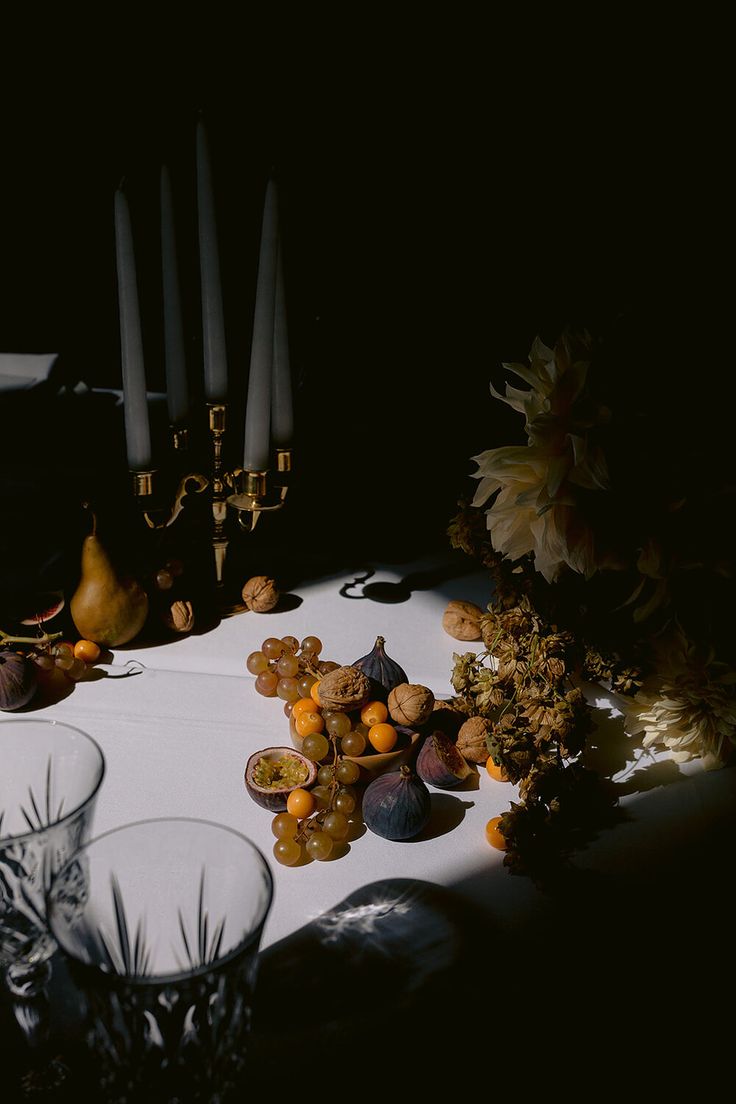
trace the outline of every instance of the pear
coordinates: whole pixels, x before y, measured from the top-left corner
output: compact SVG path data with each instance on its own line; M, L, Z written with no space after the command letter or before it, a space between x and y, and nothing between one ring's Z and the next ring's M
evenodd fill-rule
M83 540L81 552L81 569L79 582L70 602L70 611L75 627L83 638L91 640L104 647L117 647L130 641L140 632L147 618L149 605L148 595L135 579L119 575L103 543L97 534L96 516L92 511L92 530Z

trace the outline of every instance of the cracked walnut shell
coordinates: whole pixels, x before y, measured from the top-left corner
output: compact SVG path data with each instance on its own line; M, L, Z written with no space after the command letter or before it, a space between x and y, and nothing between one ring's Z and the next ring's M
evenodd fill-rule
M434 694L426 687L419 684L401 683L389 692L387 704L389 713L393 721L398 724L408 726L424 724L432 714L434 703Z
M264 575L258 575L247 580L242 589L242 599L248 609L254 612L267 612L274 608L278 602L280 595L273 579Z
M490 722L481 716L475 716L467 719L459 729L456 746L466 760L479 764L485 764L489 755L489 751L486 739L491 730Z
M371 680L358 668L351 665L345 665L332 670L320 680L318 685L319 701L322 708L333 711L346 712L359 709L371 699L373 695Z
M191 602L187 600L175 600L164 614L164 620L167 626L173 631L180 633L186 633L192 630L194 623L194 617L193 608Z
M463 641L481 641L481 619L484 615L482 609L472 602L459 600L451 600L447 606L442 619L442 624L445 631L455 639Z

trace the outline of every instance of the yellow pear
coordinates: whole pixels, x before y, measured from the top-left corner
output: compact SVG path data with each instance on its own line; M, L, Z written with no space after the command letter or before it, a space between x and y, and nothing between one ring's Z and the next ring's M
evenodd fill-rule
M75 627L83 638L91 640L104 647L117 647L130 641L141 631L148 615L149 600L145 591L135 579L119 575L96 531L96 516L92 512L92 531L84 539L81 551L81 569L79 582L70 602L70 611Z

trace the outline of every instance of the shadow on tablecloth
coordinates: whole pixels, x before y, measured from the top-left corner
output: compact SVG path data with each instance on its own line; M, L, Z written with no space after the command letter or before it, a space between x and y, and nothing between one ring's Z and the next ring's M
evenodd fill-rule
M487 922L452 892L421 881L392 878L363 887L317 919L261 953L250 1047L247 1091L272 1091L296 1078L310 1094L316 1082L343 1080L349 1096L391 1072L415 1069L415 1086L432 1070L436 1045L465 1046L463 1020L472 1017L467 1002L478 985ZM54 959L49 998L50 1036L43 1055L67 1069L66 1079L53 1088L42 1087L34 1075L35 1066L7 1004L0 1004L0 1037L3 1041L1 1100L6 1104L25 1098L66 1103L88 1098L93 1087L87 1083L81 1038L82 1006L59 954ZM36 1092L23 1096L22 1085L36 1085Z
M702 1004L722 967L703 956L722 956L728 928L726 917L720 934L712 928L714 917L704 908L702 929L692 929L697 901L679 918L676 909L686 895L686 886L659 899L665 883L647 857L639 853L633 885L642 898L626 894L626 881L582 871L563 898L504 919L501 902L510 882L521 883L501 868L486 872L482 908L467 898L468 886L461 882L455 891L409 878L386 879L359 888L330 910L261 953L246 1080L231 1100L312 1099L377 1099L403 1091L448 1094L461 1101L470 1094L529 1096L564 1089L567 1099L606 1098L611 1086L701 1084L698 1054L685 1055L685 1066L675 1057L680 1035L692 1048L693 996L699 994L697 1017L707 1017L709 1038L716 1038L717 1013ZM0 1002L0 1100L5 1104L31 1099L66 1104L94 1097L96 1104L106 1103L85 1081L79 1005L62 961L56 956L50 994L51 1037L45 1053L68 1067L67 1079L58 1089L22 1096L19 1086L31 1067L9 1008ZM667 868L667 885L678 870ZM708 863L709 881L718 872Z

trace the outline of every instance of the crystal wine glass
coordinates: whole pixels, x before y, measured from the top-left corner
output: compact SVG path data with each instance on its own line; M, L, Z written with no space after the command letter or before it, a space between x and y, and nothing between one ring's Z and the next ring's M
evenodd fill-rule
M46 921L45 897L54 875L89 836L96 800L105 772L104 755L95 741L82 730L50 719L12 719L0 721L0 914L0 970L9 989L15 997L32 997L43 991L50 974L49 960L56 949Z
M80 1077L90 1079L90 1092L100 1085L113 1101L205 1101L215 1104L226 1099L243 1074L261 934L272 903L273 883L269 866L257 846L236 831L213 822L184 818L161 818L125 825L88 842L57 874L48 897L49 923L85 1004L85 1036L90 1052Z

